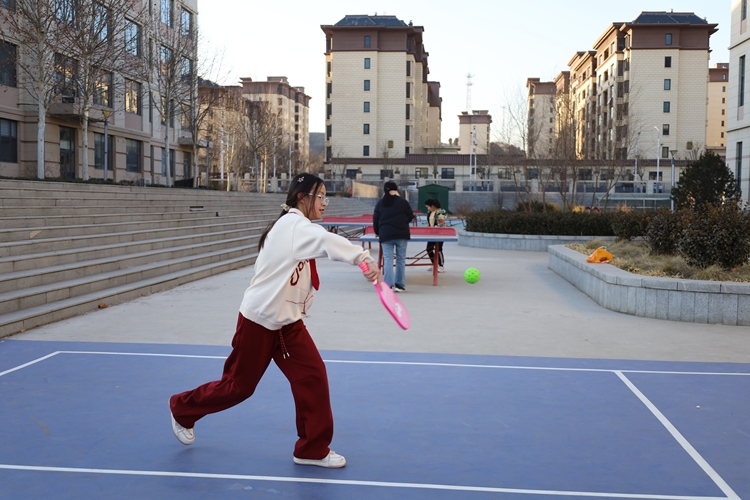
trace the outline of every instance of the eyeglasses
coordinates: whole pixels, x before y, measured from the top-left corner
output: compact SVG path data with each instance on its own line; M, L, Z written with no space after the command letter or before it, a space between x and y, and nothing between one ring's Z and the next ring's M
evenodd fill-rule
M328 198L323 195L311 193L306 193L306 195L314 196L320 199L324 205L327 205L329 202L329 198Z

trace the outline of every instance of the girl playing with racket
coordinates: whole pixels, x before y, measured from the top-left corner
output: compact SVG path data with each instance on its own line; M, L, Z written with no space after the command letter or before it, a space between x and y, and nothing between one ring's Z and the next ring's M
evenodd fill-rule
M379 271L366 250L310 221L322 218L327 202L326 189L321 179L307 172L293 177L281 215L265 230L260 239L254 275L240 305L238 321L232 344L233 349L225 363L221 379L173 396L169 400L173 432L181 443L188 445L194 442L194 425L200 418L229 408L250 398L272 359L290 382L296 409L297 440L293 455L296 464L335 468L345 467L345 458L329 449L333 434L333 421L325 365L303 321L319 285L314 259L323 257L356 265L367 260L369 270L363 274L368 281L380 280Z

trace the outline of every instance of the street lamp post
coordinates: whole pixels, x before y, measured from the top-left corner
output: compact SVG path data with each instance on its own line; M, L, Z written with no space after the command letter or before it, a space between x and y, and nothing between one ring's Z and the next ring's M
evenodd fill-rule
M109 141L108 136L108 119L112 112L112 110L108 109L103 109L102 111L104 118L104 148L103 171L103 179L106 183L107 180L108 162L109 151L108 144Z
M675 184L675 159L674 155L678 151L675 149L670 150L671 156L671 177L670 200L670 207L672 212L674 212L674 204L673 191Z
M660 167L661 145L660 138L661 138L661 134L658 127L654 125L654 128L657 132L657 143L656 166L656 178L655 187L658 192L659 181Z

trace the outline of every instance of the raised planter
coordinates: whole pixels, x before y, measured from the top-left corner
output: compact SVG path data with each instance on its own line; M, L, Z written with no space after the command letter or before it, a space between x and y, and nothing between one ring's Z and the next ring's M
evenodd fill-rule
M602 306L614 311L643 317L697 323L750 326L750 283L724 282L652 277L633 274L608 264L587 264L585 255L560 245L549 246L549 268L575 286Z
M547 252L549 245L566 245L572 243L584 243L593 239L597 239L604 242L610 241L614 241L616 237L601 236L603 237L591 236L564 236L542 235L496 234L462 231L458 231L459 245L472 247L505 250L528 251Z

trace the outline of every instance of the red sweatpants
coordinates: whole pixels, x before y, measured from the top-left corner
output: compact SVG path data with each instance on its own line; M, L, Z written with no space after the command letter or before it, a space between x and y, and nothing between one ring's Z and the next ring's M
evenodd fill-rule
M327 456L333 435L333 420L325 365L302 320L284 327L279 331L269 330L245 318L240 313L235 335L232 342L233 350L225 362L222 379L207 383L192 390L170 397L170 404L175 420L185 428L193 428L196 421L208 414L222 411L243 401L252 395L272 359L290 382L296 409L296 425L299 438L295 446L294 457L308 459L321 459Z

